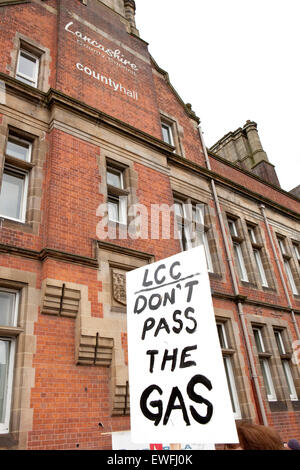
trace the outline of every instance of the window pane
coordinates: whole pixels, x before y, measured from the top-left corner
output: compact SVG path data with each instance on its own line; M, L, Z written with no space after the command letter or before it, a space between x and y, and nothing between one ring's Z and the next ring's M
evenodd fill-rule
M108 202L108 212L109 220L116 222L120 221L119 220L119 204L118 200L114 200L110 199Z
M230 393L230 397L232 405L233 412L235 413L236 411L235 405L233 397L232 389L231 385L229 372L227 362L227 358L223 358L224 365L225 369L228 386L229 392Z
M284 264L286 272L287 275L290 283L293 294L297 295L298 294L298 290L295 283L290 266L289 261L285 259Z
M280 331L275 331L274 333L276 341L279 351L280 354L286 354L283 342Z
M184 214L183 215L183 210L182 203L178 202L176 202L175 201L174 206L175 215L183 218Z
M227 343L224 330L224 325L223 325L219 323L217 324L217 328L220 344L221 348L224 349L228 347L227 344Z
M20 54L19 58L18 73L21 73L32 79L35 83L36 78L37 64L37 58L35 58L23 51L21 51Z
M233 244L234 248L235 256L237 265L239 270L241 280L243 280L248 282L248 277L244 262L244 261L241 248L239 244L235 243Z
M262 285L266 287L268 287L268 284L264 269L263 264L261 258L260 252L256 249L252 251L254 251L254 255L256 260L257 267L260 275Z
M248 230L249 235L251 242L256 243L257 243L254 229L249 227Z
M265 359L261 359L260 362L261 367L266 390L268 397L271 395L271 389L268 374L268 367L267 362Z
M10 341L0 339L0 423L3 423L5 421L6 407L7 397L8 379L9 359Z
M253 332L254 332L254 336L257 349L258 352L260 353L265 352L265 351L262 338L259 330L258 329L254 329Z
M0 291L0 325L3 326L15 326L16 319L15 318L15 304L16 294L14 293Z
M295 254L297 259L300 261L300 250L298 245L293 245Z
M122 176L122 172L117 170L109 169L107 171L107 184L119 188L123 188Z
M17 140L12 139L14 138L9 138L8 142L7 143L6 153L11 156L25 161L29 161L30 159L30 144L28 143Z
M283 367L283 371L284 369L285 376L289 390L290 397L292 400L296 400L298 399L294 383L288 360L284 360L282 361Z
M9 217L17 219L21 219L22 213L21 215L24 188L25 176L8 173L3 173L2 185L0 199L0 215Z
M228 222L231 235L234 236L238 236L237 230L236 227L235 222L231 220L228 221Z
M171 130L169 126L163 124L162 127L162 133L164 142L169 143L167 144L173 145Z

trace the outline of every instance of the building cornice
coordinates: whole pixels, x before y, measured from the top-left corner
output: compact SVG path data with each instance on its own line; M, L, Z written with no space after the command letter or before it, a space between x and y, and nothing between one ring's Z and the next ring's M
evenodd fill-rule
M290 217L297 220L300 220L300 214L262 195L239 184L232 180L225 177L220 174L207 169L194 162L187 160L180 156L175 154L168 155L168 161L179 166L195 172L210 179L213 179L220 184L224 186L229 187L239 193L276 210L281 212ZM264 181L254 175L251 174L244 170L240 170L256 180L257 180L261 183L271 187L273 189L282 193L286 196L299 202L299 200L288 193L270 184L265 183ZM217 157L223 163L228 165L227 161ZM238 171L241 171L233 165L230 165Z
M97 258L87 257L79 255L73 253L65 252L49 248L45 248L40 251L25 248L7 244L0 244L0 254L8 254L33 259L31 260L44 261L50 258L59 261L78 264L91 268L99 269L97 268L99 267Z
M212 290L212 297L217 299L226 300L237 303L241 303L266 309L270 309L278 311L290 312L293 310L295 314L300 314L300 309L293 309L287 306L265 302L256 299L252 299L246 296L237 295L229 294Z

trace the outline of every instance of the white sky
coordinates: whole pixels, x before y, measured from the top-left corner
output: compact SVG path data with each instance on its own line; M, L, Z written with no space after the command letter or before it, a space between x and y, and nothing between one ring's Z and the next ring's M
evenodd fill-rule
M206 145L210 147L228 132L243 126L248 119L256 121L263 147L267 154L270 162L275 165L282 188L288 191L300 184L299 160L300 154L299 130L300 90L300 0L136 0L136 22L142 39L149 43L149 51L160 67L168 72L172 84L185 103L192 103L192 108L200 119Z

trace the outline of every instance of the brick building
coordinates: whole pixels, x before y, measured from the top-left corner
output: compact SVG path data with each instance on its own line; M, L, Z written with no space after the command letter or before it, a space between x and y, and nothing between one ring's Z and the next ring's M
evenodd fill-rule
M129 270L172 255L200 241L205 247L216 319L235 417L276 426L284 440L293 437L300 438L300 374L296 354L299 350L300 308L300 201L296 192L288 193L281 189L275 170L262 147L255 122L248 121L244 127L226 135L210 150L206 149L197 117L189 104L185 104L170 83L167 73L156 65L135 25L135 5L133 0L0 0L0 25L2 52L0 59L0 129L1 183L0 206L0 449L111 449L111 432L129 429L129 392L127 356L125 274ZM147 227L128 208L141 206L150 214L153 204L174 208L170 213L171 237L163 236L158 212L152 215L151 235L141 236ZM202 229L199 238L190 238L189 229L200 220ZM128 236L128 227L136 229L135 236Z

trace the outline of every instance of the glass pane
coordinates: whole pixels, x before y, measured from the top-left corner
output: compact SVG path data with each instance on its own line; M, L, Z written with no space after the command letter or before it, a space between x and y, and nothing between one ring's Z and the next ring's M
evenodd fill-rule
M11 156L25 161L29 161L30 154L29 156L29 154L30 144L9 138L7 145L6 153Z
M180 217L181 217L185 216L183 214L183 210L182 203L176 202L175 201L174 208L175 214Z
M266 277L263 265L261 258L260 252L257 250L253 250L254 252L255 257L258 270L260 275L261 281L263 286L268 287L268 283Z
M227 361L231 360L228 358L223 358L224 365L225 369L228 386L229 391L230 395L231 403L232 403L232 407L234 414L236 411L236 409L233 395L232 386L230 378L230 374L229 373Z
M252 331L254 332L254 336L257 349L258 352L264 352L264 345L263 345L261 336L259 330L255 329Z
M254 230L253 228L248 228L248 231L250 239L253 243L257 243Z
M36 77L37 59L32 57L24 52L20 52L19 60L18 73L21 73L32 79L32 81L35 81Z
M171 129L168 127L170 126L162 125L162 133L164 142L169 143L171 146L172 144Z
M116 222L120 221L119 220L119 206L118 201L110 200L108 202L108 212L109 220Z
M222 324L217 324L217 328L220 344L221 348L226 349L224 348L228 348L227 347L224 335L224 328Z
M231 235L233 236L237 236L238 235L237 232L235 224L235 222L231 220L228 221L228 222Z
M108 169L107 172L107 184L118 188L122 188L122 175L120 171L111 169Z
M288 277L291 287L293 294L297 295L298 294L298 290L295 283L292 273L290 265L288 260L286 260L285 259L284 264L286 271L286 273Z
M0 422L4 423L5 417L5 412L7 396L7 387L8 375L9 357L10 341L0 340Z
M297 245L293 245L295 254L297 259L300 260L300 253L299 246Z
M233 244L234 248L236 263L238 267L240 275L241 280L248 281L248 277L244 262L244 261L241 248L239 244L235 243Z
M21 176L8 173L3 173L2 185L0 199L0 214L3 216L12 217L10 218L20 219L22 214L21 214L23 194L24 188L24 176Z
M19 81L21 81L31 86L34 86L35 84L36 83L32 80L27 79L24 77L20 75L17 76L17 77Z
M297 400L297 395L293 379L289 364L287 360L283 360L282 363L285 376L289 390L290 398L296 400Z
M16 294L14 293L0 291L0 325L3 326L15 326L15 302Z
M260 362L261 367L264 381L266 389L266 394L267 392L268 397L272 395L268 375L268 367L267 360L263 359L261 359Z
M280 354L285 354L285 352L284 345L282 340L281 333L278 331L274 331L275 337L279 351Z

